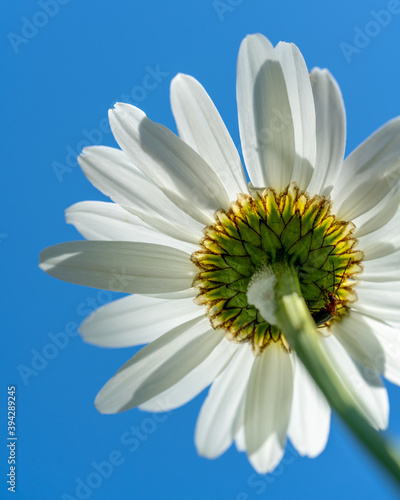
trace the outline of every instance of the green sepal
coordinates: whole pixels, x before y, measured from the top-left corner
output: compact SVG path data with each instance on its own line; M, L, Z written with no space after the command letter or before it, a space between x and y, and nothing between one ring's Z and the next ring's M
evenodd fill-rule
M302 217L302 228L303 234L314 230L316 220L321 202L317 199L314 199L306 209Z
M248 242L253 245L257 247L259 247L261 243L261 238L260 234L255 232L251 227L244 223L239 223L239 225L238 225L241 237L244 242Z
M237 307L245 309L247 306L248 308L247 298L245 294L246 293L237 293L237 294L226 302L226 307L228 308L232 308Z
M208 271L203 272L199 274L200 279L204 279L208 281L214 282L218 282L224 284L229 284L242 278L240 274L234 270L228 268L228 269Z
M219 234L216 238L217 243L225 250L228 255L244 256L248 255L241 241L230 238L225 235Z
M238 331L250 323L251 323L255 320L257 313L257 311L253 308L248 308L246 309L242 309L241 313L240 314L234 321L232 325L233 328Z
M275 234L281 234L284 228L284 223L281 217L278 206L276 202L275 196L271 193L271 195L267 197L266 203L267 215L267 222L268 226L272 229Z
M326 277L329 273L329 271L322 269L317 268L306 265L303 265L300 270L299 275L302 284L307 284L312 283L316 280L322 279L322 278Z
M307 258L306 263L309 266L319 268L323 267L323 266L327 259L334 249L335 248L331 246L327 246L310 251Z
M245 242L244 245L248 253L255 268L261 267L267 260L268 259L268 255L261 249L256 247L249 243Z
M255 328L254 333L254 342L260 349L264 345L266 344L270 337L270 326L267 322L263 321L265 322L258 323Z
M284 245L285 249L289 248L296 243L300 239L301 235L301 230L300 219L297 217L292 217L287 224L284 229L280 238Z
M310 231L303 236L290 247L287 250L288 260L292 263L297 263L302 266L307 258L311 246L312 236L312 232Z
M238 280L234 282L229 285L229 289L239 292L247 291L247 288L251 278L241 278L243 279L238 279Z
M238 292L234 290L232 290L225 285L223 285L212 289L213 290L207 290L204 294L205 297L210 301L222 299L228 299L234 297Z
M220 269L229 268L229 266L221 255L217 255L212 253L208 253L206 254L202 254L199 256L195 256L196 261L200 260L201 261L201 265L205 267L216 267Z
M262 249L267 253L271 260L275 260L277 251L282 247L280 240L272 230L272 229L263 223L260 225L261 235L261 239Z
M222 312L218 314L218 320L221 324L226 322L227 321L232 319L239 315L242 309L236 308L232 309L226 309L222 311Z
M240 236L237 228L234 222L230 219L226 213L222 212L218 212L217 216L221 224L228 235L229 236L235 239L240 240Z
M231 268L245 277L251 277L254 273L255 269L249 256L244 257L238 256L226 256L225 259L226 262Z

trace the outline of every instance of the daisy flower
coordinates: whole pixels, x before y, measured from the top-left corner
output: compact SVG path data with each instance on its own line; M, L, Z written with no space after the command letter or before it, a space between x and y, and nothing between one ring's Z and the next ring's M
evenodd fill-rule
M100 390L95 403L101 413L117 413L137 406L148 411L170 410L186 403L212 384L196 422L195 441L200 455L213 458L223 454L234 441L238 449L246 452L253 467L261 474L272 470L281 460L288 437L300 454L315 458L326 446L330 424L330 406L290 344L277 321L275 287L282 264L291 269L314 323L313 332L331 366L346 386L349 399L375 429L386 429L390 404L380 374L393 383L400 384L399 341L400 311L400 230L399 192L400 118L385 124L344 160L346 129L345 111L339 87L329 71L316 68L309 74L301 53L294 44L280 43L274 48L262 34L248 36L240 47L237 72L237 100L241 143L249 184L238 152L214 104L198 81L181 73L171 82L171 104L180 137L150 120L139 108L119 102L110 112L111 129L121 149L97 146L86 148L78 160L87 178L113 202L81 201L67 210L66 217L88 241L69 242L45 249L41 256L41 268L52 276L73 283L131 294L96 311L80 326L84 340L100 346L119 347L147 344Z

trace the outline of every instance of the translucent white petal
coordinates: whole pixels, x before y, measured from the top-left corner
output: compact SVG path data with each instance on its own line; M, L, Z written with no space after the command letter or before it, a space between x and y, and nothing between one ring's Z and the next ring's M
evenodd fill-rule
M78 231L88 240L114 241L130 241L159 244L174 247L189 253L193 252L197 249L196 245L170 237L156 230L117 204L95 201L84 201L73 205L66 210L66 219L67 223L73 224Z
M296 154L291 182L296 182L300 189L306 190L308 186L312 176L316 158L316 119L313 94L306 64L302 55L297 46L292 43L279 42L275 49L275 52L280 62L283 72L286 84L293 122L295 142L295 150Z
M238 410L234 420L233 433L235 437L235 444L238 451L241 452L246 451L245 430L245 412L248 383L246 389L243 394L240 401Z
M162 191L158 188L137 169L128 158L123 151L113 148L101 146L92 146L84 149L82 154L77 158L84 173L94 186L115 202L141 218L145 222L159 231L181 240L196 243L201 239L204 226L180 209L166 197Z
M101 390L96 398L95 405L101 413L115 413L127 410L139 405L161 393L176 383L203 361L223 338L221 334L210 328L209 320L205 317L192 320L175 328L142 349L121 368L116 374Z
M155 293L172 292L191 288L193 279L197 272L195 265L190 262L189 255L179 250L169 247L144 243L126 242L76 241L61 244L46 248L40 255L40 268L52 276L65 281L91 287L129 293Z
M239 428L235 436L235 443L236 447L239 452L243 452L246 451L245 434L244 420L243 418L243 423Z
M213 222L213 212L219 208L229 209L229 198L224 187L214 172L202 158L187 144L165 127L149 120L143 112L137 108L128 104L117 103L114 109L109 112L110 122L113 133L120 146L144 175L150 179L177 206L196 220L205 225Z
M165 333L183 323L205 314L204 309L194 303L192 298L177 300L160 299L138 295L130 295L99 308L87 317L80 327L80 332L86 342L105 347L123 347L143 344L151 342Z
M384 429L388 426L389 405L387 392L381 381L378 373L372 372L366 376L358 362L353 360L345 349L336 338L332 335L328 337L321 339L322 345L330 359L332 365L348 390L348 394L360 412L364 415L371 425L379 429Z
M285 80L282 69L271 43L261 34L247 36L241 44L238 58L237 81L237 94L239 125L243 154L248 172L253 185L258 188L271 186L280 192L291 180L295 158L295 142L292 115Z
M293 376L292 363L290 357L283 349L279 343L271 343L261 356L257 357L253 365L247 391L245 414L245 436L247 452L251 463L257 472L265 473L273 469L279 462L283 456L291 409L293 388Z
M377 318L383 321L400 321L400 310L399 306L400 302L400 290L398 282L376 282L360 281L357 285L356 290L358 296L358 300L351 304L352 309Z
M316 118L316 129L317 151L315 169L308 190L311 195L329 195L340 173L344 156L346 137L346 120L345 109L340 89L336 81L327 69L314 68L310 75L310 78L314 97Z
M359 278L364 281L380 282L393 281L400 281L400 250L383 257L363 262L363 271ZM399 284L399 290L400 288L400 282Z
M358 227L355 235L359 241L359 247L364 253L364 260L367 261L380 258L400 250L400 210L396 209L394 216L384 225L380 226L373 231L360 237Z
M231 444L234 437L234 425L236 416L248 382L251 369L255 359L250 346L245 344L239 346L240 348L225 370L219 376L213 384L203 405L197 422L195 436L195 442L199 454L211 458L215 458L225 452Z
M186 290L182 290L177 292L159 293L151 294L141 294L148 297L167 299L172 300L177 300L191 297L192 298L196 297L199 293L198 289L192 287Z
M339 178L332 192L333 210L339 219L352 220L374 207L389 194L392 189L398 190L400 179L400 165L399 161L400 151L400 117L387 123L372 135L346 158Z
M332 331L352 357L361 363L363 375L367 380L370 375L376 376L376 371L380 372L390 381L399 385L400 383L400 330L392 327L387 324L352 310L343 320L332 325Z
M197 80L190 76L179 73L171 82L171 104L180 137L196 151L204 159L217 175L224 186L231 200L236 200L237 193L248 193L247 184L239 155L226 127L212 101L205 90Z
M160 411L171 410L185 404L192 399L209 386L230 361L237 350L239 345L229 341L224 337L207 358L186 375L178 382L162 393L140 405L141 409L147 411Z
M293 444L300 454L308 456L312 458L320 454L324 449L328 440L330 425L330 407L326 399L298 357L296 355L294 369L295 371L292 408L291 413L288 435Z
M372 234L377 231L378 231L385 226L393 223L393 220L399 212L400 192L399 185L395 185L383 199L364 214L354 219L353 221L356 226L356 230L354 234L356 238L366 237L372 235L372 240L376 237ZM397 228L400 223L400 218L398 215L397 220Z

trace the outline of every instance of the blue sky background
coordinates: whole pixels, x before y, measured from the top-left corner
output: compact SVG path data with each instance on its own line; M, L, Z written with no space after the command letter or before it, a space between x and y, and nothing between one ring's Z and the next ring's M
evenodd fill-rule
M317 460L302 459L289 447L284 463L271 475L257 477L244 455L231 448L224 456L212 462L197 456L193 441L194 424L205 393L171 414L156 416L135 410L107 417L96 412L92 402L98 390L133 353L136 349L105 350L84 343L76 333L76 327L91 310L111 299L111 294L58 281L45 275L37 266L39 252L46 246L80 238L73 227L65 225L63 210L77 201L106 199L85 178L75 163L76 154L86 142L116 145L105 125L106 112L116 101L134 100L153 119L175 130L169 103L169 82L178 71L193 75L207 88L239 146L235 93L236 60L239 44L246 33L263 32L275 44L281 40L296 42L305 56L308 67L328 67L337 78L344 96L348 121L347 153L387 120L400 114L400 14L380 17L385 26L374 25L374 11L400 9L400 2L355 0L267 2L263 0L187 1L124 0L97 2L48 0L6 3L0 21L2 128L2 220L0 230L2 261L1 281L3 289L1 350L3 354L0 415L1 441L1 499L13 495L7 491L6 419L7 385L16 385L18 409L17 428L18 443L17 498L48 500L74 498L133 500L158 498L231 500L278 499L397 498L395 489L380 469L355 442L334 415L327 449ZM390 431L400 437L400 389L388 384L391 406ZM114 460L113 470L98 484L94 475L98 463ZM158 68L160 74L157 88L143 92L143 79ZM140 439L124 445L133 426L139 429ZM358 51L344 57L342 42L353 45ZM357 40L358 49L354 40L357 30L375 36ZM76 492L79 481L88 482L93 488ZM56 348L54 338L65 343Z

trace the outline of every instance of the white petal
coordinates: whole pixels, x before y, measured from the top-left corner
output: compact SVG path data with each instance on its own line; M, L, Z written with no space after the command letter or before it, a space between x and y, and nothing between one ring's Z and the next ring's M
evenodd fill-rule
M292 408L288 433L290 439L295 447L301 455L305 455L312 458L320 454L324 449L328 440L330 425L330 407L326 399L298 357L296 355L294 370L295 370L293 396Z
M383 199L364 214L354 219L353 221L356 226L356 230L354 236L358 238L370 236L372 232L372 239L375 239L374 232L379 230L385 226L394 223L393 220L399 213L400 192L399 185L395 185ZM397 218L397 226L399 225L400 221L399 215Z
M234 437L234 425L236 416L248 382L251 369L255 358L249 345L239 345L240 348L228 366L214 382L203 405L196 425L195 440L196 446L199 454L211 458L215 458L225 452L231 444Z
M199 293L198 289L192 287L186 290L182 290L177 292L159 293L149 294L140 294L149 297L165 299L174 300L178 300L186 298L192 298L196 297Z
M245 436L247 452L251 463L257 472L265 473L273 469L279 462L283 456L292 403L293 379L292 363L289 355L285 352L280 344L271 343L265 350L262 355L256 358L251 373L247 391L245 414Z
M332 325L332 331L352 357L364 366L362 368L363 374L366 379L371 375L376 376L376 371L380 372L390 381L399 385L400 381L400 331L380 321L359 313L352 311L343 320Z
M235 439L235 444L238 451L241 452L246 451L245 430L245 413L247 392L248 384L243 394L240 401L238 410L234 420L233 428L233 432Z
M161 411L171 410L183 405L195 397L213 382L214 380L225 367L240 346L223 338L207 358L186 375L178 382L162 393L140 405L141 409L147 411Z
M96 201L84 201L73 205L66 210L66 219L67 223L73 224L78 231L88 240L114 241L130 241L159 244L169 246L180 249L188 253L192 253L197 249L196 245L170 237L156 230L115 203L108 203Z
M291 182L296 182L300 190L306 190L312 176L316 158L316 121L314 101L310 80L306 64L302 55L296 45L283 42L279 42L275 49L275 52L280 62L283 72L286 84L293 122L295 142L295 150L296 154Z
M351 308L362 313L375 317L383 321L400 321L400 310L399 306L400 302L400 293L399 284L396 282L375 282L361 281L357 284L356 291L358 296L358 300L351 304Z
M191 76L180 74L171 81L171 104L180 137L196 151L204 159L217 175L224 186L231 200L236 200L237 193L248 193L247 184L238 152L218 112L209 96L199 82Z
M376 205L389 194L392 189L399 190L400 174L400 165L399 161L400 149L400 117L387 123L371 136L346 158L339 178L332 193L333 205L333 210L339 219L351 220L365 213Z
M114 109L109 112L111 128L118 143L133 162L175 205L201 223L205 225L214 222L213 215L214 211L221 208L229 209L229 199L225 189L215 173L207 164L194 150L165 127L149 120L142 111L128 104L117 103Z
M197 318L175 328L142 349L121 368L116 374L102 389L97 396L95 404L99 411L103 413L115 413L127 410L139 405L161 393L176 383L203 361L223 338L220 333L211 328L207 318Z
M239 452L243 452L246 451L245 432L244 419L244 415L243 418L243 422L242 424L237 431L235 435L235 443L236 447ZM246 405L243 405L243 409L244 407Z
M314 97L316 118L316 129L317 151L315 169L308 190L311 195L329 195L340 173L344 156L346 137L346 118L344 105L340 89L336 81L327 69L316 68L310 73L310 78Z
M151 342L170 330L185 322L204 315L204 309L194 303L192 298L177 300L160 299L137 295L130 295L99 308L87 317L79 329L85 341L96 345L108 347L123 347L143 344Z
M281 66L270 42L261 34L247 36L242 43L239 51L237 75L237 96L240 134L244 159L253 185L258 188L265 187L272 187L279 192L290 183L292 175L295 157L295 141L292 117L285 80Z
M52 276L65 281L91 287L129 293L145 293L170 292L184 290L191 287L196 271L195 265L190 262L189 255L179 250L165 246L131 242L123 242L77 241L57 245L44 249L40 256L40 268Z
M177 207L151 182L135 167L123 151L113 148L101 146L93 146L84 149L82 154L77 158L84 173L94 186L117 203L156 229L173 237L186 241L197 243L202 236L202 225Z
M332 335L328 337L321 339L322 345L332 365L348 390L349 395L360 412L364 415L371 425L379 429L385 429L388 424L389 406L387 392L381 381L378 373L372 372L366 377L361 366L349 356L346 350L335 337Z
M394 204L396 210L394 216L384 225L380 226L371 232L360 237L358 227L354 236L359 239L359 247L364 253L364 260L367 261L383 257L399 250L400 250L400 209L396 208L396 204Z
M393 281L400 281L400 250L380 258L366 261L363 262L363 271L359 278L364 281L380 282ZM400 288L400 282L399 284L399 290Z

